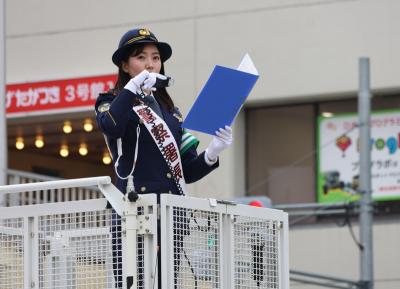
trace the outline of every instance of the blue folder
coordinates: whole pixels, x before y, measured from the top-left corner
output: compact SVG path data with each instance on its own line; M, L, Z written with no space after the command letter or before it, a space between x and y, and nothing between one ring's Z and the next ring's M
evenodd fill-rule
M254 74L248 73L234 69L216 65L213 71L189 112L182 125L185 128L213 135L220 128L224 128L226 125L231 126L235 118L239 112L243 104L257 80L259 76Z

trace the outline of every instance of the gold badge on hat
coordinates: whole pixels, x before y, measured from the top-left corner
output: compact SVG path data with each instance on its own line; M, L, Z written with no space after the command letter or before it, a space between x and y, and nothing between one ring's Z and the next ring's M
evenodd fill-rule
M140 29L139 32L140 35L145 36L149 36L150 35L150 31L148 29L144 28L145 29Z

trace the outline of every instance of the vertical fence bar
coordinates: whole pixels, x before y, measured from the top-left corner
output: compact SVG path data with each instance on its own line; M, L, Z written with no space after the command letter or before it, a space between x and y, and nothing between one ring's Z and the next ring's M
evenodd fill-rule
M170 206L166 206L163 202L163 196L161 196L161 215L160 219L161 223L161 244L162 248L161 253L161 274L156 274L156 281L161 276L162 280L161 284L167 288L165 289L174 289L174 253L173 234L171 233L171 229L173 225L173 217L172 210L173 210Z
M71 189L69 188L65 188L63 191L63 200L64 202L71 201L71 195L70 197Z
M32 267L32 249L33 245L32 241L33 239L31 234L32 232L33 224L33 218L29 217L25 217L23 218L24 228L23 242L24 250L24 288L29 288L31 287L32 277L33 268Z
M63 198L62 193L62 189L58 189L56 190L57 194L57 198L56 201L58 202L62 202L63 199L62 196Z
M33 191L29 191L28 194L28 205L32 205L33 203L33 198L34 200L33 196L34 192Z
M33 203L37 204L40 204L41 202L41 193L43 193L43 192L42 190L38 190L34 192L35 196L35 202Z
M168 275L168 279L167 288L169 289L173 289L175 280L174 277L175 272L174 263L174 253L173 230L170 229L173 228L174 219L173 216L173 208L170 206L167 207L166 215L167 225L166 224L167 229L165 237L165 242L166 246L168 249L166 257L167 261ZM177 277L176 283L177 282L179 282ZM163 245L161 242L161 246Z
M223 240L222 246L221 263L222 267L221 274L221 289L226 288L235 288L235 260L234 255L235 257L234 246L234 231L233 227L234 221L234 217L230 214L223 214L222 223L221 236L221 240Z
M39 221L37 216L31 218L31 235L30 242L32 246L31 249L31 266L32 270L31 277L31 281L30 288L35 289L39 289L39 225L38 223Z
M161 233L161 237L160 244L165 245L163 244L168 244L166 243L167 227L167 219L166 221L167 214L167 210L165 205L164 204L163 200L163 196L161 196L160 209L159 207L160 213L160 221L161 225L160 227ZM167 257L169 256L168 252L169 250L168 245L166 248L161 251L161 274L158 275L161 276L161 283L165 285L167 289L169 288L167 284L168 280L168 274L170 274L169 269L168 270L169 265L167 261ZM157 276L154 277L157 278Z
M56 193L54 189L51 189L50 192L50 203L54 203L55 201L55 197Z
M288 216L286 213L283 218L285 220L278 222L280 223L279 234L279 243L278 241L279 247L279 270L280 274L279 279L279 288L285 289L289 289L290 284L289 283L289 266L288 262L289 258L289 235L288 220Z
M123 281L124 287L122 288L132 289L137 287L137 228L137 208L135 205L135 208L125 215L125 222L121 223L125 226L122 228L123 244L123 250L122 254L123 266L123 275L125 278Z
M78 200L83 200L84 199L83 196L83 190L84 189L80 188L78 190Z
M76 201L77 199L77 192L76 188L72 188L71 191L71 201Z
M157 288L158 284L156 284L158 279L157 277L158 273L158 265L156 268L157 262L157 250L153 250L157 248L153 243L157 244L157 225L152 230L151 234L146 234L143 236L144 262L144 288Z
M21 199L21 195L20 193L18 194L8 194L9 196L9 206L16 206L20 204ZM20 181L20 177L18 176L12 176L14 177L10 178L10 184L18 184Z

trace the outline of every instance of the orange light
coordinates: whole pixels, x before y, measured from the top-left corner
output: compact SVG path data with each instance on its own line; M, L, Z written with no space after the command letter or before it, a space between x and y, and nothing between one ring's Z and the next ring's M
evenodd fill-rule
M44 147L44 139L42 135L37 135L35 141L35 145L37 148L41 148Z
M24 147L24 141L23 137L18 137L17 136L15 145L18 150L22 150Z
M72 131L72 126L70 121L65 121L63 127L63 132L67 134L71 133Z
M78 151L81 156L86 156L88 153L88 149L87 144L83 143L81 143Z
M66 157L69 155L69 150L67 145L61 145L60 150L59 152L61 156L65 158Z
M88 119L85 119L83 126L84 130L87 132L91 132L93 129L93 123L91 119L87 118Z
M104 164L108 165L110 164L112 160L110 155L108 151L106 151L108 150L104 151L102 160Z

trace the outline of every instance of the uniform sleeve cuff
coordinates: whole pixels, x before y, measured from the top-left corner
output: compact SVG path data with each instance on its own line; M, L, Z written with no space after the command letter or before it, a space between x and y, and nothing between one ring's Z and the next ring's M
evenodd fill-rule
M207 165L211 166L215 164L218 160L218 156L216 159L212 160L211 161L208 157L207 150L204 154L204 158Z

